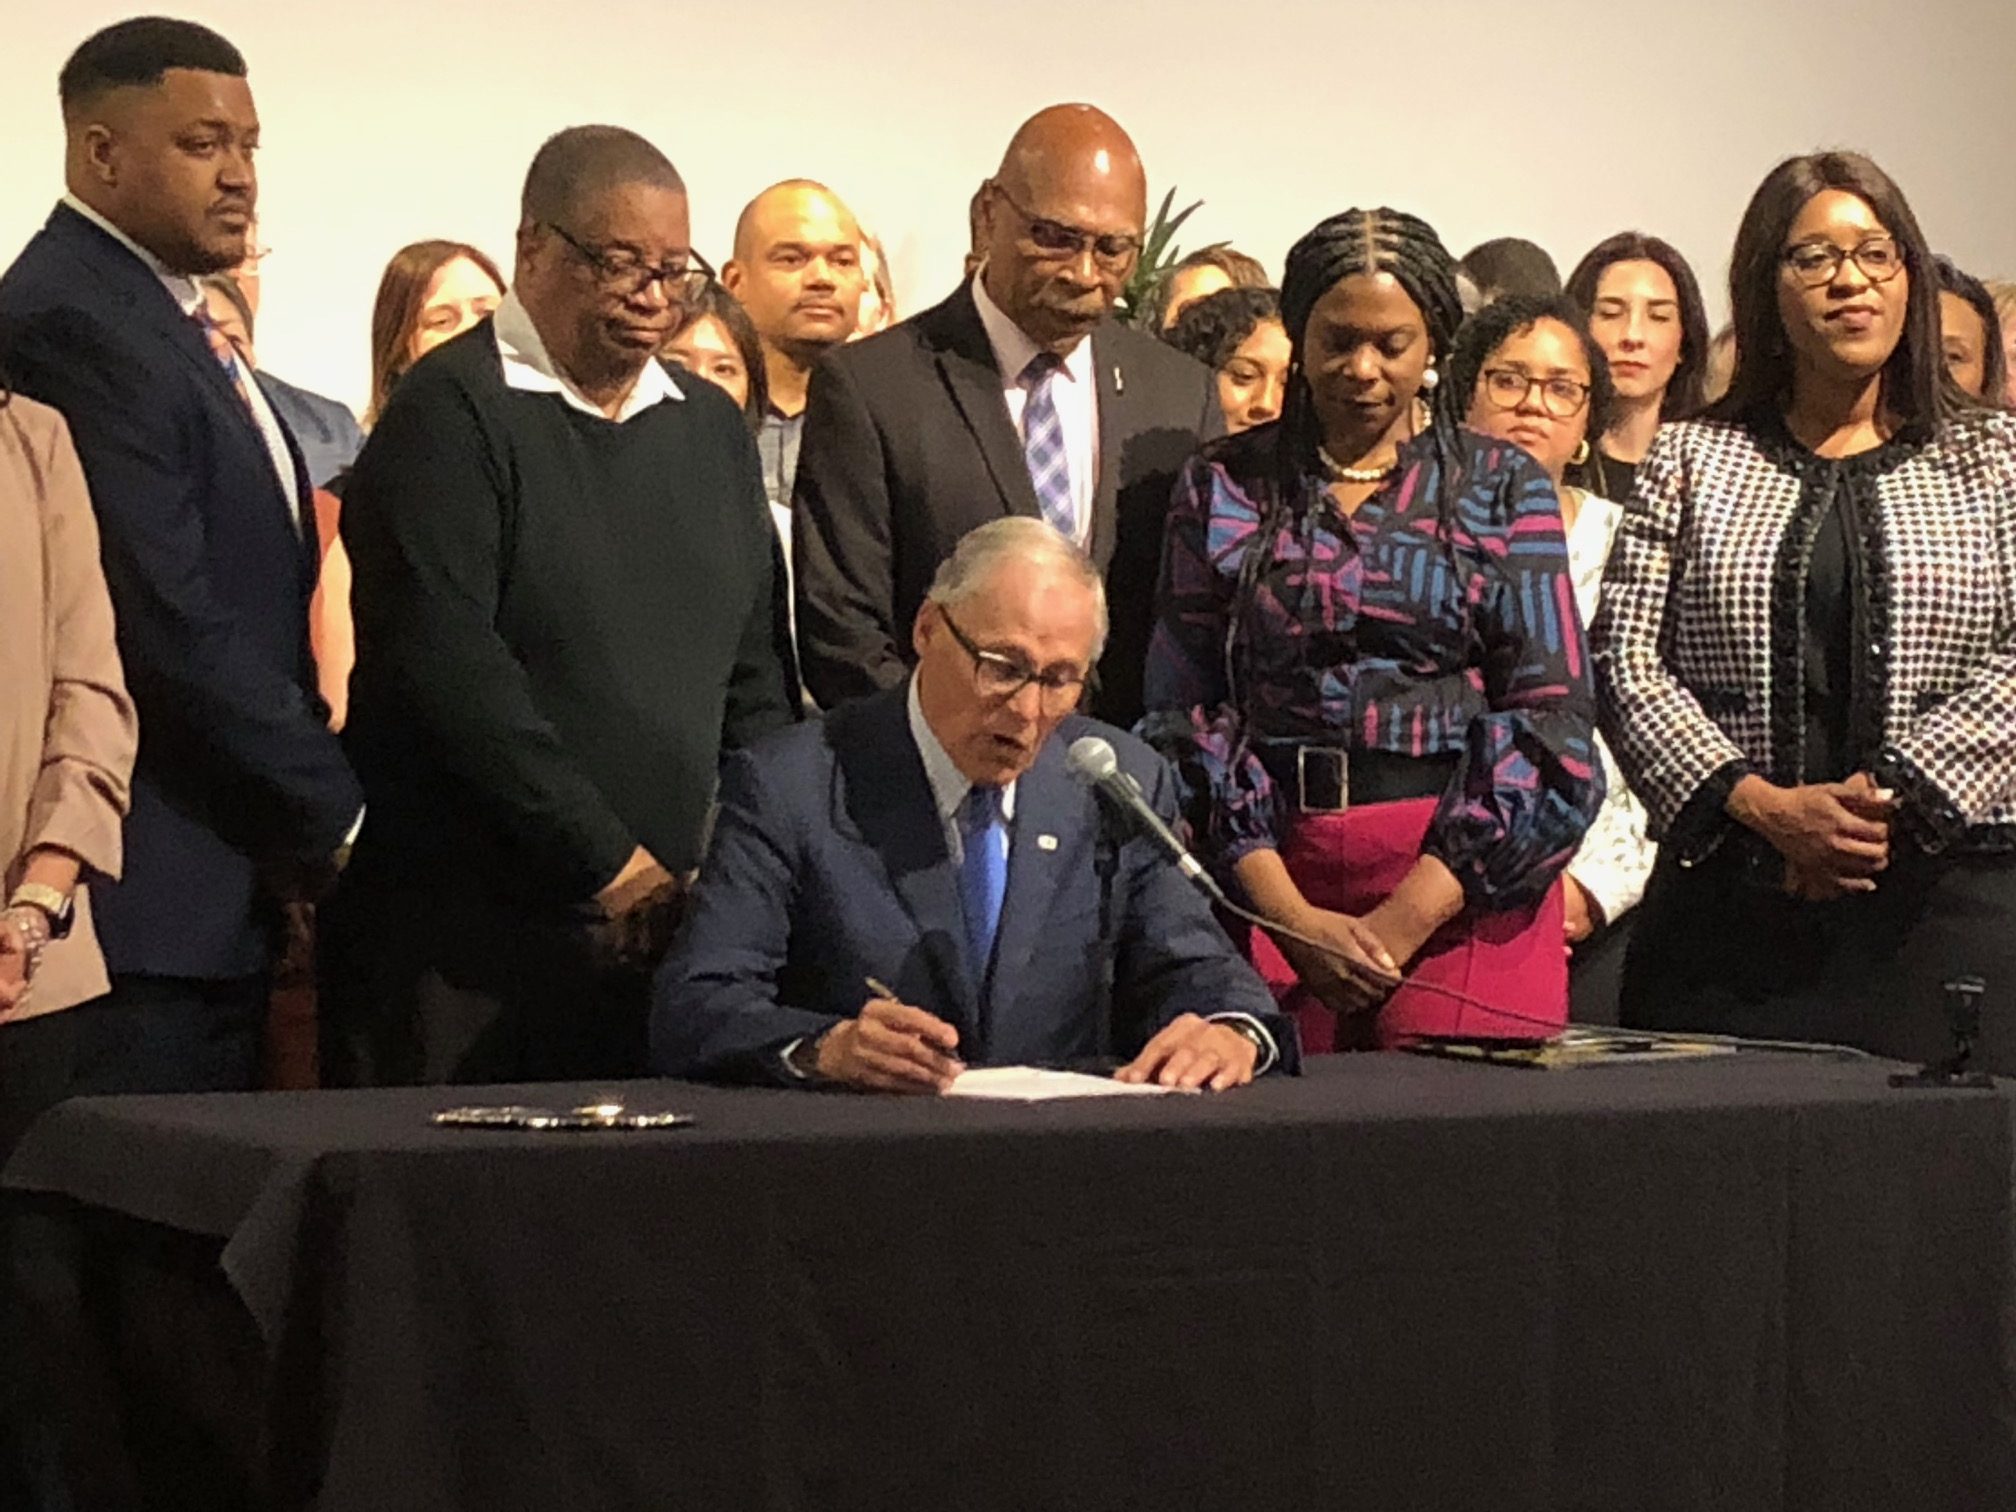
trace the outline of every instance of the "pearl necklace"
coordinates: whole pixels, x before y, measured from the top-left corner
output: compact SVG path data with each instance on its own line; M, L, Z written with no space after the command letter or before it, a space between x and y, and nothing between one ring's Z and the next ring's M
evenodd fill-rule
M1393 472L1397 464L1397 457L1383 466L1375 468L1363 468L1347 467L1339 462L1323 447L1319 445L1318 450L1319 459L1331 481L1356 484L1375 483L1381 481Z
M1356 468L1343 466L1326 448L1319 444L1317 448L1320 462L1330 481L1353 484L1379 483L1394 471L1398 462L1397 452L1394 460L1379 468ZM1414 410L1414 433L1416 437L1426 432L1432 419L1427 404L1417 399ZM1435 376L1431 368L1429 377Z

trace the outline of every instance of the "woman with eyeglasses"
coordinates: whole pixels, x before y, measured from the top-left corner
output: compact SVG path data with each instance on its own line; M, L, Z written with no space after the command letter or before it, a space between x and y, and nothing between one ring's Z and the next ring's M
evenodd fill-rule
M1197 846L1254 910L1324 944L1254 937L1254 961L1296 1016L1310 1050L1383 1047L1420 1032L1544 1039L1567 1018L1560 875L1601 803L1590 687L1554 483L1523 450L1462 428L1459 407L1429 405L1463 316L1452 259L1432 229L1411 214L1351 210L1318 224L1289 253L1280 304L1292 349L1283 418L1210 445L1183 470L1171 505L1142 733L1177 765Z
M2003 994L2016 984L2016 457L2016 421L1972 402L1953 382L1942 360L1938 275L1903 192L1869 159L1832 152L1782 162L1756 191L1737 234L1731 275L1737 358L1730 392L1702 419L1664 429L1647 459L1610 566L1595 634L1606 733L1662 844L1626 966L1624 1021L1638 1026L1844 1042L1907 1060L1937 1058L1951 1048L1942 984L1972 974ZM2016 1021L1997 1011L1981 1019L1988 1064L2016 1070Z
M1521 446L1540 464L1558 491L1578 612L1586 625L1596 612L1605 564L1623 511L1619 504L1567 481L1576 465L1586 465L1614 410L1616 396L1602 348L1573 296L1540 299L1506 295L1464 324L1450 358L1446 393L1471 429ZM1645 814L1599 740L1606 781L1604 805L1562 878L1566 942L1570 950L1571 1015L1579 1022L1615 1023L1632 911L1642 895L1656 849L1646 837Z

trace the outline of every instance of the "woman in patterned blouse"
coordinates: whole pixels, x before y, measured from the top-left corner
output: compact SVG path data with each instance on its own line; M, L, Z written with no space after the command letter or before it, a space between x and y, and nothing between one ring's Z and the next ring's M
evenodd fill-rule
M1731 272L1738 363L1730 392L1704 419L1665 428L1642 467L1607 577L1596 637L1607 735L1664 844L1638 923L1623 993L1626 1023L1841 1041L1914 1060L1940 1055L1950 1044L1940 989L1946 978L1974 973L2005 997L2016 982L2016 419L1973 405L1943 370L1937 280L1926 242L1900 190L1867 158L1831 153L1781 163L1757 190L1738 233ZM2016 1071L2016 1026L1999 1003L1984 1021L1989 1063Z
M1523 451L1434 420L1422 404L1462 317L1452 260L1430 227L1402 212L1354 210L1320 223L1290 251L1281 302L1294 352L1283 419L1210 445L1182 473L1171 506L1143 733L1177 764L1197 844L1260 913L1327 943L1328 951L1254 937L1255 962L1296 1012L1311 1050L1379 1045L1422 1031L1540 1038L1565 1019L1566 981L1558 876L1600 803L1587 669L1553 484Z

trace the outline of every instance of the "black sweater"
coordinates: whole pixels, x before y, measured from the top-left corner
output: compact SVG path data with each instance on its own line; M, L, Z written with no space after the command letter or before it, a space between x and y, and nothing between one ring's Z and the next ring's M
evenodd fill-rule
M680 379L684 399L668 399L619 424L573 409L560 396L508 388L488 320L431 355L404 378L370 438L347 488L340 529L353 563L357 655L347 739L370 805L355 864L361 878L548 904L582 900L613 879L638 843L675 872L696 866L721 751L790 721L795 705L776 549L753 445L732 402L704 381Z

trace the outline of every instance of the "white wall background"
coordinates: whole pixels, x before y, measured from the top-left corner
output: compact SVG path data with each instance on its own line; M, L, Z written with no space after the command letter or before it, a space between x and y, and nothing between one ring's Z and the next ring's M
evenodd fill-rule
M1666 235L1696 262L1718 319L1735 220L1763 172L1782 155L1837 144L1867 149L1903 183L1936 246L1983 275L2016 274L2016 0L1279 0L1250 8L1195 0L875 0L761 0L736 6L609 0L159 0L164 8L217 27L245 52L264 125L262 363L277 374L357 403L366 389L368 307L386 256L425 235L472 240L508 263L519 179L537 144L559 126L603 120L643 131L678 163L693 192L696 242L718 264L743 201L770 181L799 174L828 180L890 247L906 313L950 290L966 240L966 201L1018 122L1044 103L1081 98L1104 106L1135 134L1157 199L1168 184L1206 203L1185 229L1183 245L1230 238L1273 266L1308 224L1347 205L1388 203L1427 215L1456 253L1492 234L1526 234L1550 248L1565 271L1589 244L1629 225ZM56 72L79 40L138 5L7 0L0 74L0 261L31 235L62 187Z

